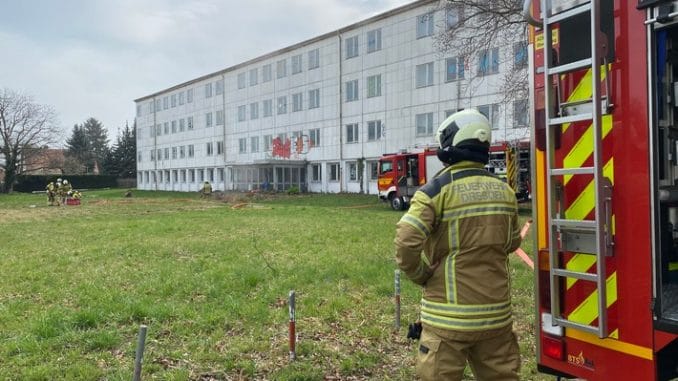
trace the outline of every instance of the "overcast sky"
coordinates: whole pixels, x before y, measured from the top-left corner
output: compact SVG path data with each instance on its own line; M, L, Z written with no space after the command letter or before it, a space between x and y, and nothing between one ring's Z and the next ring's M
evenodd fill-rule
M50 105L56 110L63 132L62 143L70 135L74 124L82 124L89 116L100 120L108 130L112 143L127 120L132 125L135 113L133 100L146 95L342 27L407 3L412 0L134 0L2 0L0 7L0 88L8 88L32 95L37 103Z

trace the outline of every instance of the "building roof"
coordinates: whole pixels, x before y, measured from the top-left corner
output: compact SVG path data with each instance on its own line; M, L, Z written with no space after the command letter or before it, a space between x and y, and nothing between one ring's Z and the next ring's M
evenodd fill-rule
M439 0L418 0L413 2L393 9L341 28L295 44L226 68L179 84L134 100L135 102L139 102L150 99L162 94L196 83L214 76L237 70L247 66L279 55L311 44L320 41L329 37L338 35L374 22L402 13L429 3L437 3Z

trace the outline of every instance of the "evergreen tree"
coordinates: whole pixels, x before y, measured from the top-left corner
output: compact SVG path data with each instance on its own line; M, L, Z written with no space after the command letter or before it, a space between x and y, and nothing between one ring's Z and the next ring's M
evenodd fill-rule
M93 169L96 161L101 169L101 167L109 150L108 143L109 143L106 130L103 126L102 123L95 119L90 117L85 122L82 126L86 134L90 152L92 156L91 160L88 164L88 169Z
M89 147L89 145L86 133L83 127L77 124L73 128L71 136L66 142L67 152L71 165L71 171L73 171L77 168L82 168L81 170L77 170L76 173L83 173L91 161L92 156Z
M136 125L131 130L127 123L124 129L117 138L116 142L113 147L107 155L104 164L104 169L107 174L115 175L121 178L134 178L136 175Z

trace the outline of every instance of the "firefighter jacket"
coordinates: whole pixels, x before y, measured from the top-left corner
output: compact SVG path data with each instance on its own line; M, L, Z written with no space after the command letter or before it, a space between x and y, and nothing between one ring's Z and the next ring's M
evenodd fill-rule
M425 287L421 304L421 320L423 324L448 330L468 332L488 330L506 327L512 323L512 317L509 286L508 254L517 249L521 242L515 193L507 184L483 169L482 164L464 160L447 168L415 193L408 212L398 221L395 241L397 265L414 282Z

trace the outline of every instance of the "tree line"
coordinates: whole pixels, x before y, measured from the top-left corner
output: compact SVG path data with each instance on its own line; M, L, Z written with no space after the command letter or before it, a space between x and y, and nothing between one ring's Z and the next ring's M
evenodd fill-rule
M4 181L0 181L0 192L11 193L18 176L27 172L26 164L46 156L48 150L59 145L59 128L55 112L51 106L38 104L31 96L6 88L0 91L0 169L4 174ZM120 178L134 178L136 174L136 125L131 127L127 124L118 134L114 143L110 146L106 129L101 122L93 118L88 118L84 123L74 125L70 136L65 143L64 160L49 159L48 163L41 164L43 168L56 170L65 175L100 174L114 175Z

